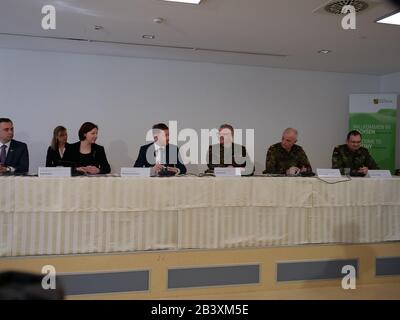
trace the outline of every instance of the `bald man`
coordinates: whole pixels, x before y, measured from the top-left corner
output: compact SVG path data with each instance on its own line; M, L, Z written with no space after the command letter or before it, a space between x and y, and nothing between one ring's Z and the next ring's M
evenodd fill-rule
M283 133L281 142L275 144L269 147L266 158L266 169L262 172L265 174L275 174L298 175L302 173L312 172L311 166L306 154L301 146L296 144L298 136L297 130L293 128L286 128Z

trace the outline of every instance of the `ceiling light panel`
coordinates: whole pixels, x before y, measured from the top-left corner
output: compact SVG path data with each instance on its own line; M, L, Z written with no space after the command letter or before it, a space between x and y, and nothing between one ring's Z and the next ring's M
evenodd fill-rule
M170 2L183 3L190 4L194 4L198 5L203 0L164 0L162 1Z

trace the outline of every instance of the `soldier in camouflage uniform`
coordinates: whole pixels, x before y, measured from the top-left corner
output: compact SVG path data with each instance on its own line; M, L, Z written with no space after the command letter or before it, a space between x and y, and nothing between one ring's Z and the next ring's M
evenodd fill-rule
M219 135L220 143L218 144L209 146L208 155L207 154L208 164L208 169L205 173L210 173L214 171L214 168L219 167L238 167L245 168L241 175L253 175L255 167L253 162L247 153L245 146L240 145L233 142L233 136L234 130L232 126L228 124L222 124L219 129Z
M297 141L298 134L296 129L288 128L282 133L282 141L269 147L266 158L266 169L262 172L265 174L278 174L297 175L303 172L312 172L311 166L306 154L301 146L295 144Z
M333 152L332 159L332 169L340 169L342 174L348 174L345 171L345 167L350 169L349 174L353 176L364 176L368 173L368 169L379 169L376 163L365 147L361 147L362 136L358 131L354 130L348 133L347 137L346 144L340 145L335 147Z

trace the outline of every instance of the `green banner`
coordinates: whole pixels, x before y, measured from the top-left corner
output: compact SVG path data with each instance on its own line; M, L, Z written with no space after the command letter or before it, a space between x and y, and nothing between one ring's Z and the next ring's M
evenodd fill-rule
M394 171L395 167L396 145L396 124L397 94L378 94L374 95L366 94L355 94L350 96L350 105L349 130L358 130L362 135L362 143L363 147L367 148L372 156L375 160L380 168Z

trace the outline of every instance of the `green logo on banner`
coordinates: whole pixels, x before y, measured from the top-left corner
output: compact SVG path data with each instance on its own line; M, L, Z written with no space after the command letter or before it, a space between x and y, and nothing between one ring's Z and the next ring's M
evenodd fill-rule
M351 130L357 130L362 134L363 138L362 143L364 147L368 149L380 168L390 170L393 172L395 168L395 156L396 134L396 109L387 109L383 108L374 113L361 113L363 112L350 113L349 126ZM379 99L374 99L372 104L376 105L380 103Z

